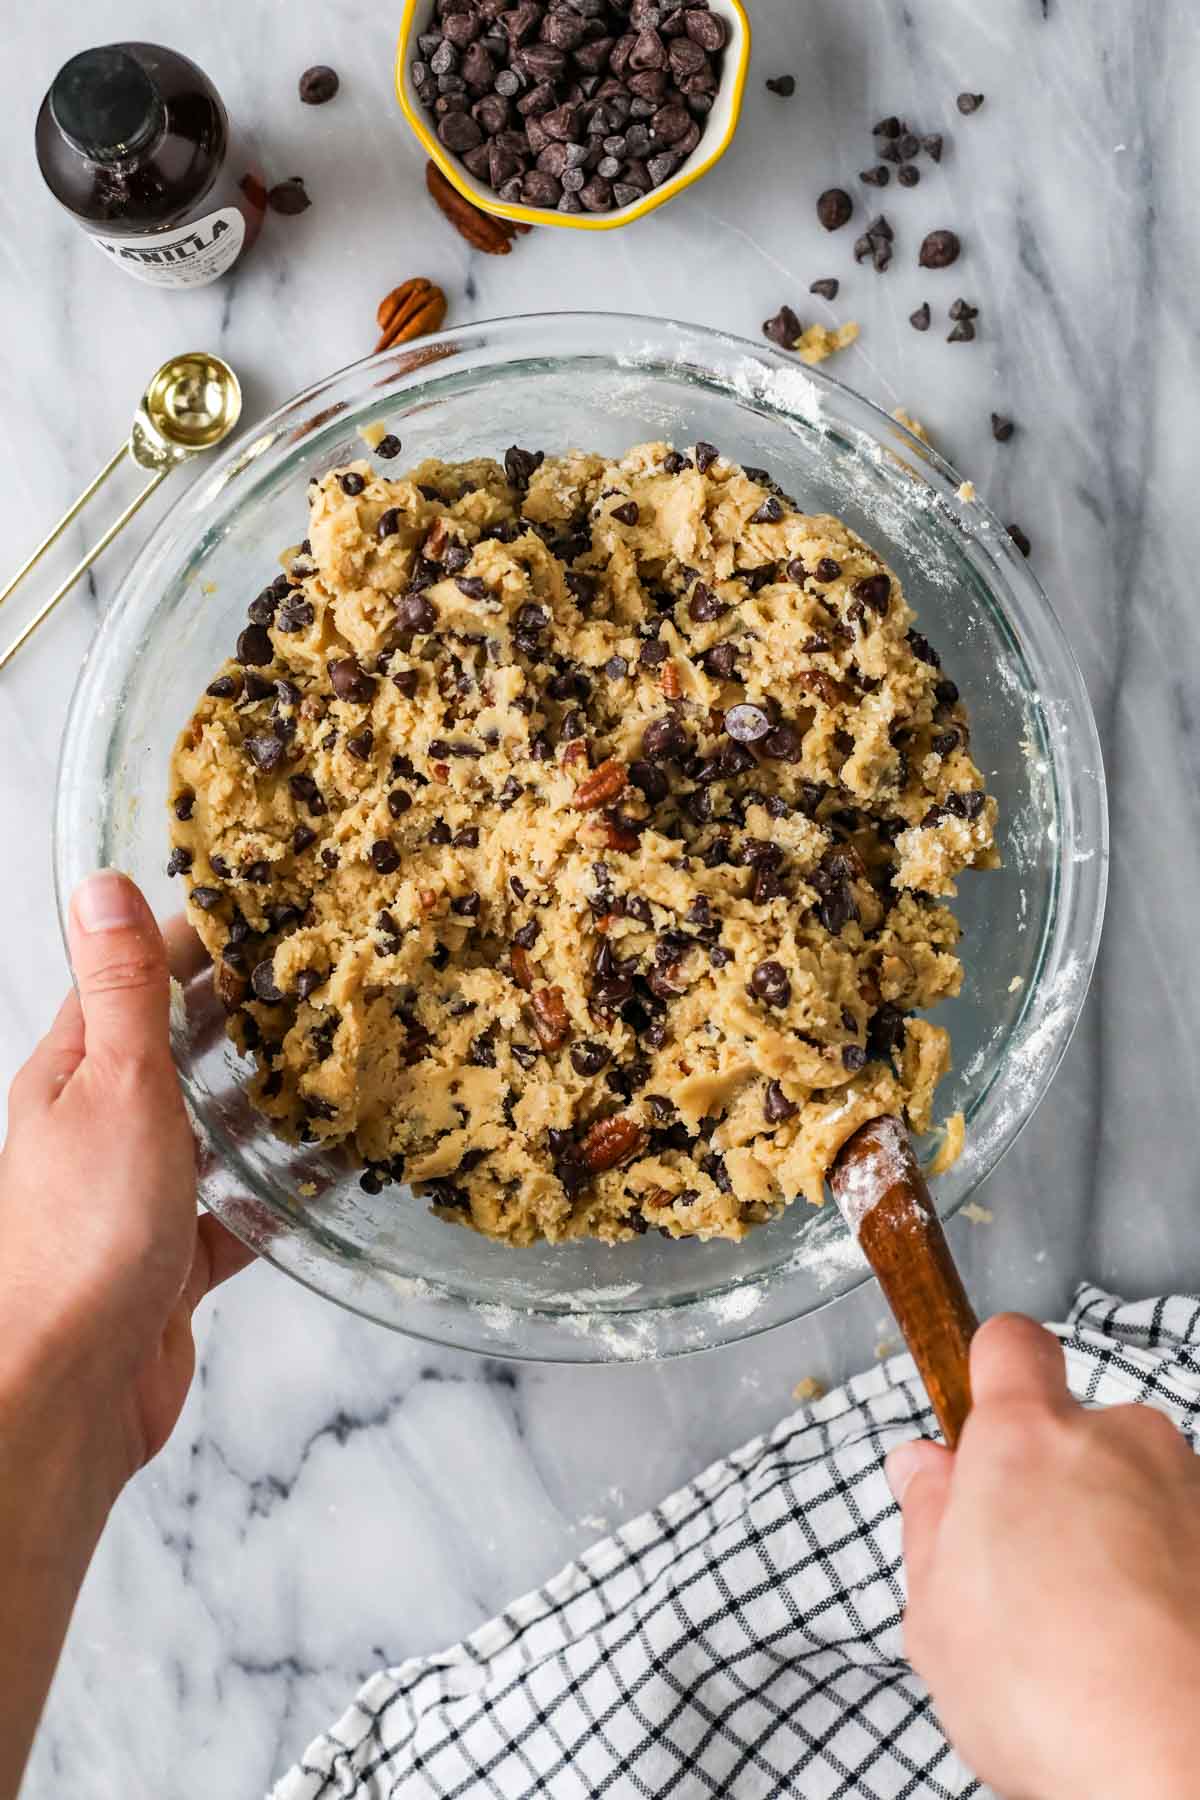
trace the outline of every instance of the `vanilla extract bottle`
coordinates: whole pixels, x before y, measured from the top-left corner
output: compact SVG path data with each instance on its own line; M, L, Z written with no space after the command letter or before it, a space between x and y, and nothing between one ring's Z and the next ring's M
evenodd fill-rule
M85 50L66 63L55 78L40 108L34 133L38 163L49 190L101 250L135 279L168 289L205 286L227 272L258 235L266 205L265 184L231 134L228 115L215 87L192 61L167 48L140 42L125 42Z

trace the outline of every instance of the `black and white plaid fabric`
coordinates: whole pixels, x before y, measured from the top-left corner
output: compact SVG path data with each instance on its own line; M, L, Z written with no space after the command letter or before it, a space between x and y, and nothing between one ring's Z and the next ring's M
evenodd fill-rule
M676 1796L798 1796L813 1800L954 1800L985 1793L943 1737L926 1690L903 1660L901 1625L904 1601L899 1518L882 1473L883 1455L900 1440L934 1432L929 1406L908 1357L897 1357L797 1413L604 1541L451 1650L376 1673L348 1711L274 1789L273 1800L434 1800ZM1178 1297L1128 1304L1085 1286L1061 1328L1073 1391L1088 1404L1145 1401L1166 1412L1196 1447L1200 1432L1200 1299Z

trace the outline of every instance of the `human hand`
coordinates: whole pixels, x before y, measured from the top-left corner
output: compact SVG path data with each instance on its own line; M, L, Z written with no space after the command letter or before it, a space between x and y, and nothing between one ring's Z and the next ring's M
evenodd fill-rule
M889 1454L886 1473L902 1509L909 1600L905 1620L906 1654L931 1689L943 1726L974 1771L1010 1800L1092 1800L1105 1793L1131 1800L1171 1800L1196 1793L1200 1756L1193 1707L1200 1680L1200 1464L1169 1419L1141 1404L1087 1412L1070 1396L1058 1340L1028 1319L1010 1315L991 1319L974 1338L971 1356L973 1407L955 1454L928 1442L907 1443Z
M0 1405L26 1372L64 1371L62 1403L92 1408L104 1424L104 1480L114 1491L166 1441L184 1401L194 1368L191 1312L213 1286L250 1260L250 1253L211 1216L197 1217L193 1142L168 1041L169 984L165 948L150 910L132 882L109 870L84 883L72 902L70 940L77 982L49 1031L12 1084L8 1138L0 1159L0 1301L5 1318L0 1363Z

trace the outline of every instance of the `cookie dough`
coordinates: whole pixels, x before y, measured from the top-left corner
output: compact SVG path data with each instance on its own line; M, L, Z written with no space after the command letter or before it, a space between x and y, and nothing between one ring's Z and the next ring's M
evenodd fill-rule
M171 770L172 869L186 879L189 917L212 955L234 1042L257 1061L252 1097L284 1136L350 1148L369 1190L404 1181L446 1215L515 1245L591 1234L614 1242L656 1227L673 1236L737 1237L799 1195L817 1204L839 1145L869 1117L900 1110L922 1132L950 1052L945 1031L914 1014L959 991L958 926L944 903L962 870L992 866L995 802L984 793L959 695L878 555L836 518L804 516L764 471L740 468L703 443L683 452L652 442L619 459L510 450L503 462L425 463L398 480L359 460L311 485L309 535L286 570L250 604L248 624L180 735Z

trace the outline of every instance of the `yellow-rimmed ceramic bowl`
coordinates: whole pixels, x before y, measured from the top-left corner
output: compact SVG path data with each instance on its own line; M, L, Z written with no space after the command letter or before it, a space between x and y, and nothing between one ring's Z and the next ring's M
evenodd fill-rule
M572 213L503 201L491 187L473 177L460 160L440 143L412 83L410 46L415 37L427 29L434 10L434 0L405 0L396 54L395 84L398 101L413 131L432 160L462 195L486 212L522 223L564 227L589 231L613 230L655 210L708 172L727 150L737 128L750 51L750 24L742 0L707 0L711 10L725 19L728 30L720 87L696 148L666 182L629 205L602 214Z

